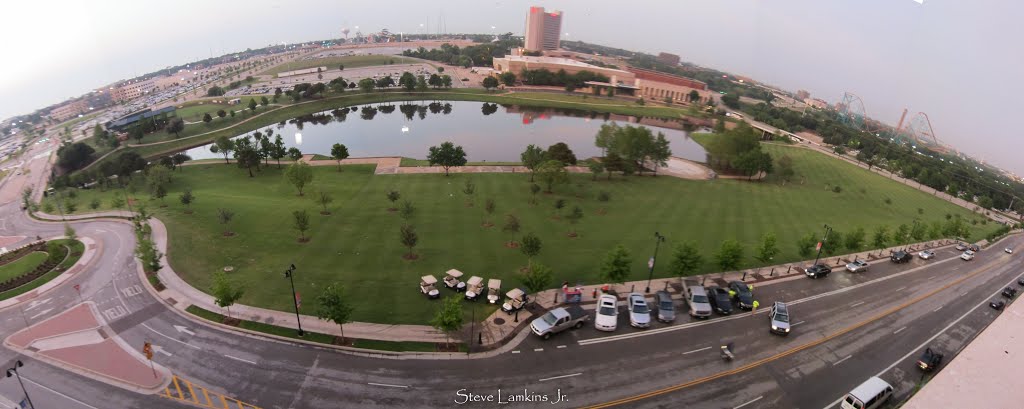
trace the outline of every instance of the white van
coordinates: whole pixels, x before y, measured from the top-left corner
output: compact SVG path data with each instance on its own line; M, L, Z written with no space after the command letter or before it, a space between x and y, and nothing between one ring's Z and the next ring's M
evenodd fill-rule
M871 377L844 397L841 403L841 409L874 409L879 407L893 395L893 387L883 380L877 377Z

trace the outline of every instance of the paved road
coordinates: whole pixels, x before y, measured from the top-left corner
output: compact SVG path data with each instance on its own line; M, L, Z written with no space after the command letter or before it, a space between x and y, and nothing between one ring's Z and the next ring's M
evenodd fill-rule
M530 336L512 351L491 358L466 360L394 360L346 355L332 351L243 336L199 325L178 315L143 291L131 255L134 239L128 224L108 221L75 222L79 235L94 238L101 248L95 264L66 284L40 297L36 304L0 310L0 331L5 336L80 302L72 284L81 284L83 299L95 301L117 334L133 346L149 340L164 350L153 358L186 380L263 408L409 407L450 407L472 395L495 399L530 398L524 407L553 407L536 399L561 400L559 407L595 405L658 390L667 392L623 404L628 407L665 407L824 408L866 377L879 373L896 387L898 397L906 396L920 376L912 364L925 344L953 354L997 315L984 304L1021 272L1021 260L997 250L983 250L973 262L961 262L949 248L930 261L914 260L910 265L874 264L868 272L854 275L839 270L823 280L797 279L754 289L763 306L775 300L790 301L795 330L788 338L769 335L764 310L692 323L684 314L674 326L659 324L648 330L633 330L623 321L615 334L599 333L589 327L564 334L545 342ZM41 408L181 408L190 406L164 397L139 395L22 357L27 365L21 370L34 403ZM20 213L16 202L0 207L0 235L56 236L63 233L62 224L33 221ZM738 359L727 364L718 357L716 346L734 340ZM0 395L13 402L21 399L15 381L0 381ZM0 357L8 368L17 356L8 349L0 349ZM1024 238L1012 237L1009 244L1019 246ZM477 402L480 407L497 407L497 403Z

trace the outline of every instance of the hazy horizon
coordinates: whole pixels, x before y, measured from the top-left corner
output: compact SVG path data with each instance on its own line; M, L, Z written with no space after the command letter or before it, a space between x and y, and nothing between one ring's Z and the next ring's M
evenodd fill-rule
M341 4L325 0L301 1L208 2L185 0L147 14L123 0L97 4L47 0L3 5L9 20L0 30L5 38L27 39L3 43L4 55L17 56L0 69L0 118L25 114L116 81L208 57L284 42L291 43L341 37L341 28L374 32L386 27L393 32L436 33L442 17L447 33L522 33L527 9L533 5L564 11L563 38L656 54L662 51L680 55L684 61L745 76L792 91L807 89L811 95L835 104L847 90L860 96L870 117L895 125L903 111L928 113L939 139L970 155L1024 175L1024 166L1015 156L1024 143L991 119L1010 117L1016 82L1003 79L1005 69L1022 66L1024 55L1014 40L1024 37L1024 30L1015 20L1024 14L1024 5L989 0L966 3L951 1L877 0L843 3L802 0L770 3L754 1L631 2L628 10L611 3L578 0L550 1L503 0L487 2L460 0L374 4ZM974 143L979 132L986 138L984 143Z

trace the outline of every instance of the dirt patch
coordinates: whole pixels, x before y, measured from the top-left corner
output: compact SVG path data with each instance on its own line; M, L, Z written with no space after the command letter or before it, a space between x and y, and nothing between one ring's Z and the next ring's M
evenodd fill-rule
M481 226L485 228L490 228L494 226L494 224L489 222L486 222L481 224Z
M396 208L388 208L387 211L390 212L396 212L399 210Z
M520 247L519 243L514 241L510 241L505 243L504 246L511 249L515 249Z
M435 345L437 352L459 352L459 344L443 343L436 343Z
M599 215L603 215L602 216L607 214L607 209L603 208L599 209L595 212Z
M305 238L299 237L301 238L296 239L298 243L306 243L310 241L310 238L308 237L303 237Z
M241 320L236 318L228 317L224 317L222 323L226 325L232 326L236 326L236 327L240 324Z
M355 339L351 338L344 338L344 339L339 336L335 336L332 343L334 345L350 347L354 347L355 341Z
M234 232L226 231L222 233L222 236L227 237L231 237L235 235L235 233Z
M412 253L407 253L402 256L403 259L412 261L413 260L417 260L419 257L419 255Z
M566 234L566 236L570 238L577 238L578 236L579 235L575 232L571 232Z
M184 214L193 214L193 211L191 210L188 210L184 211Z

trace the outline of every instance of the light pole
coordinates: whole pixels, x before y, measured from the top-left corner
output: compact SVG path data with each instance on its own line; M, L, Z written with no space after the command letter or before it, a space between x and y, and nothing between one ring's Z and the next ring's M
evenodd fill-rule
M645 293L650 293L650 285L652 278L655 264L660 243L665 241L665 236L659 234L659 232L655 232L656 244L655 251L653 256L650 260L649 267L649 276L646 288L645 289Z
M817 265L822 250L827 240L828 236L832 229L826 224L824 226L826 230L824 235L818 247L818 251L814 263L811 265Z
M18 380L20 386L31 409L35 409L34 405L31 400L26 390L18 372L17 369L24 366L20 360L17 360L14 367L7 369L6 375L8 378L12 376L12 373Z
M295 308L295 312L298 326L298 333L299 337L304 336L304 332L301 327L301 321L298 308L298 301L296 291L295 293L294 281L293 277L295 268L294 264L291 264L284 274L286 278L289 278L293 297L293 304Z

